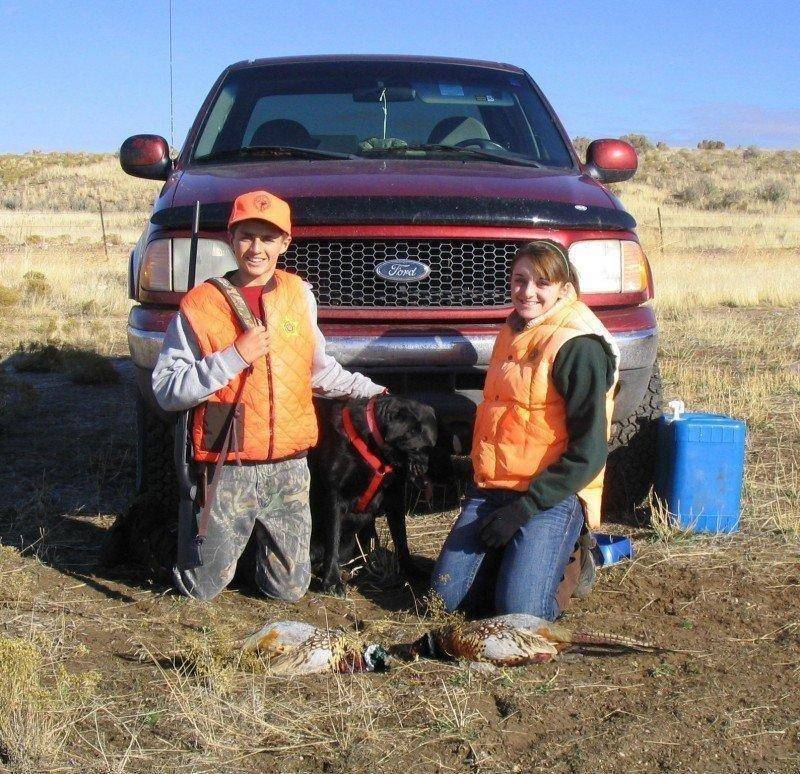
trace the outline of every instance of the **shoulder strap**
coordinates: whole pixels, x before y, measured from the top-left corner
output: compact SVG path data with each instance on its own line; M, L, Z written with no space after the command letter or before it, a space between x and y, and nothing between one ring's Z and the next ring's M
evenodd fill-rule
M224 277L215 277L207 280L210 284L215 286L223 295L231 308L241 327L245 330L249 330L260 324L253 314L236 286Z
M194 542L197 552L199 564L203 565L202 546L207 536L211 509L216 499L221 469L225 463L230 449L234 449L237 464L241 465L238 440L236 436L236 422L241 409L242 394L249 369L246 369L231 411L219 456L215 465L211 482L206 491L203 505L197 519L197 530ZM241 327L246 331L259 324L236 286L224 277L215 277L207 280L223 294Z

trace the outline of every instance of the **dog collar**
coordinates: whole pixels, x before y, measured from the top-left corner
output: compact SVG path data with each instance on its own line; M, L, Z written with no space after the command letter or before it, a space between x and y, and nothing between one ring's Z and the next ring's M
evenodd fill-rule
M377 421L376 410L376 398L372 396L369 400L366 407L365 414L368 427L374 439L379 447L385 446L384 440Z
M360 513L364 511L373 500L383 482L384 477L393 471L392 465L384 462L370 450L366 442L359 435L354 425L349 407L345 406L342 411L342 416L344 428L350 442L373 472L370 482L356 504L356 512ZM383 447L384 441L379 429L375 412L375 398L371 398L367 404L365 411L366 421L371 434L378 445Z

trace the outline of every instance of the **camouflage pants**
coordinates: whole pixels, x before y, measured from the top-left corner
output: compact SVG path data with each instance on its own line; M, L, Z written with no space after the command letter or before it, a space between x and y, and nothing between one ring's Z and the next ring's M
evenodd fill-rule
M297 601L307 592L311 577L309 552L311 525L309 502L310 475L305 458L277 462L245 465L226 464L221 469L216 498L211 510L207 536L202 546L202 565L193 566L185 559L192 554L191 545L196 533L196 520L191 520L191 530L181 526L178 538L178 561L172 572L175 586L182 594L208 601L218 595L233 579L239 561L252 534L254 539L254 556L249 557L254 581L260 590L269 597L289 601Z

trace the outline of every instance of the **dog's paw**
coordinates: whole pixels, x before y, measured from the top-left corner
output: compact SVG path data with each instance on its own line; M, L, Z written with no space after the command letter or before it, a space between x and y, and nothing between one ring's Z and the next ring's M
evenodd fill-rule
M346 595L346 585L340 574L336 573L337 574L332 574L322 579L321 588L323 593L344 598Z
M337 597L344 598L347 596L346 585L340 580L329 583L323 583L323 593Z

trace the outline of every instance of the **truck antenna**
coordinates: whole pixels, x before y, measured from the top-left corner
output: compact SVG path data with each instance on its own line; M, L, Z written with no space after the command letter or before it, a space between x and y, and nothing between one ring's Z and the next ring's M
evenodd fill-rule
M173 97L173 26L172 22L173 14L173 0L169 0L169 86L170 108L170 148L174 148L174 120Z
M187 290L191 290L195 286L196 278L197 251L198 243L198 237L200 218L200 200L195 203L191 235L190 245Z

